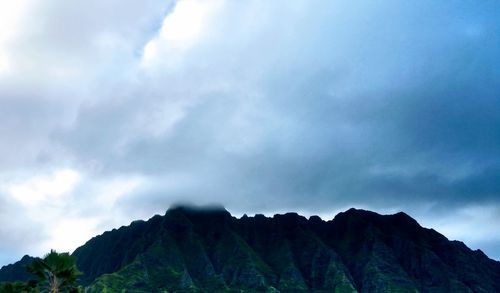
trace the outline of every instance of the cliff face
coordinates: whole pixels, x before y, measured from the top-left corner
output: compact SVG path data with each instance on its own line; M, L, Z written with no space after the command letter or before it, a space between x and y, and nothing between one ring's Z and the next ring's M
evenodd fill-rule
M433 230L422 228L415 220L403 213L386 216L382 216L371 212L355 210L350 210L336 216L334 220L322 224L327 228L320 231L321 237L343 257L344 262L354 277L358 289L367 292L399 292L403 291L436 292L500 292L500 263L489 259L481 251L472 251L460 242L447 240L444 236ZM393 286L399 286L406 290L398 289Z
M423 228L413 219L402 213L385 216L366 211L352 209L338 215L332 221L323 221L317 217L307 218L291 213L270 218L262 216L234 218L225 210L195 210L187 208L170 209L164 216L156 216L147 221L136 221L129 226L105 233L92 239L74 252L78 266L85 274L81 281L93 292L152 292L269 292L500 292L500 263L487 258L482 252L469 250L463 243L448 240L436 231ZM3 268L0 275L2 281Z

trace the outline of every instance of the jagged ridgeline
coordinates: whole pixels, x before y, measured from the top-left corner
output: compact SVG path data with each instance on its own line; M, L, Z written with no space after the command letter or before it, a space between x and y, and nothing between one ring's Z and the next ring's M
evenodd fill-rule
M305 218L294 213L279 215L269 218L262 216L235 218L223 209L198 209L179 207L170 209L164 216L157 215L147 221L135 221L129 226L107 232L90 240L74 252L78 267L84 274L80 280L89 292L312 292L500 292L500 263L490 259L480 251L472 251L461 242L450 241L434 230L422 228L416 221L403 213L384 216L371 212L352 209L337 215L332 221L324 221L317 217ZM22 263L0 269L0 281L22 280L25 276L20 268L29 258L23 258Z

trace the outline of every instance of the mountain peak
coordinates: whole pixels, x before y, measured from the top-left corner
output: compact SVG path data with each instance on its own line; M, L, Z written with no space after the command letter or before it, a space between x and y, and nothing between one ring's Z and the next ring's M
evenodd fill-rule
M306 218L296 213L289 213L267 217L260 215L250 217L234 218L221 206L176 205L169 209L164 216L155 216L146 221L134 222L130 225L95 237L74 252L79 269L84 273L81 282L90 293L131 291L136 292L240 292L386 292L390 289L396 292L500 292L500 263L489 259L479 251L472 251L462 243L450 241L433 230L423 228L407 214L401 212L391 215L381 215L374 212L353 208L337 215L333 220L324 221L317 217ZM0 269L0 281L10 280L24 268L20 263Z
M351 208L343 212L338 213L334 218L334 220L341 220L341 219L345 220L353 218L358 220L363 219L371 218L375 217L377 217L382 216L374 212L362 209Z

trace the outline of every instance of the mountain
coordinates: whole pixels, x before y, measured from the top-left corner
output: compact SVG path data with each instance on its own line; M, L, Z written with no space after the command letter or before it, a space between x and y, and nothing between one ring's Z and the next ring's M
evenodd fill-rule
M315 216L308 219L295 213L276 215L271 218L259 215L237 219L221 208L203 209L178 207L170 209L164 216L157 215L146 221L135 221L129 226L113 230L93 238L74 252L79 268L84 274L80 282L92 292L314 292L500 292L500 263L490 259L479 250L473 251L460 242L449 240L434 230L421 227L417 222L406 214L382 215L367 211L352 209L337 215L333 220L325 221ZM0 281L11 281L13 269L21 265L15 264L0 269Z
M30 264L35 258L25 255L21 260L13 264L7 265L0 269L0 282L14 282L19 280L24 281L29 280L33 276L26 270L26 266Z

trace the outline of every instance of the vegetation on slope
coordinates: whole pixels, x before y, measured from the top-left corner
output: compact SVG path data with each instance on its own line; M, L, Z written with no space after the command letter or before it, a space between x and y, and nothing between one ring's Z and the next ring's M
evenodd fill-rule
M58 253L53 250L42 258L35 258L28 264L24 266L26 270L31 273L33 278L26 282L9 282L0 284L0 293L20 292L33 293L75 293L80 292L80 288L75 284L80 273L76 267L76 263L75 258L67 253Z
M87 292L295 292L474 292L500 292L500 264L487 258L481 251L472 251L460 242L450 241L434 230L422 228L415 220L402 213L386 216L366 211L352 209L338 215L332 221L324 221L317 217L306 218L293 213L268 218L261 215L236 219L223 209L207 210L180 208L171 209L163 216L155 216L147 221L135 221L130 226L107 232L90 240L74 252L78 266L84 274L80 279ZM0 281L3 273L3 268L0 272Z

